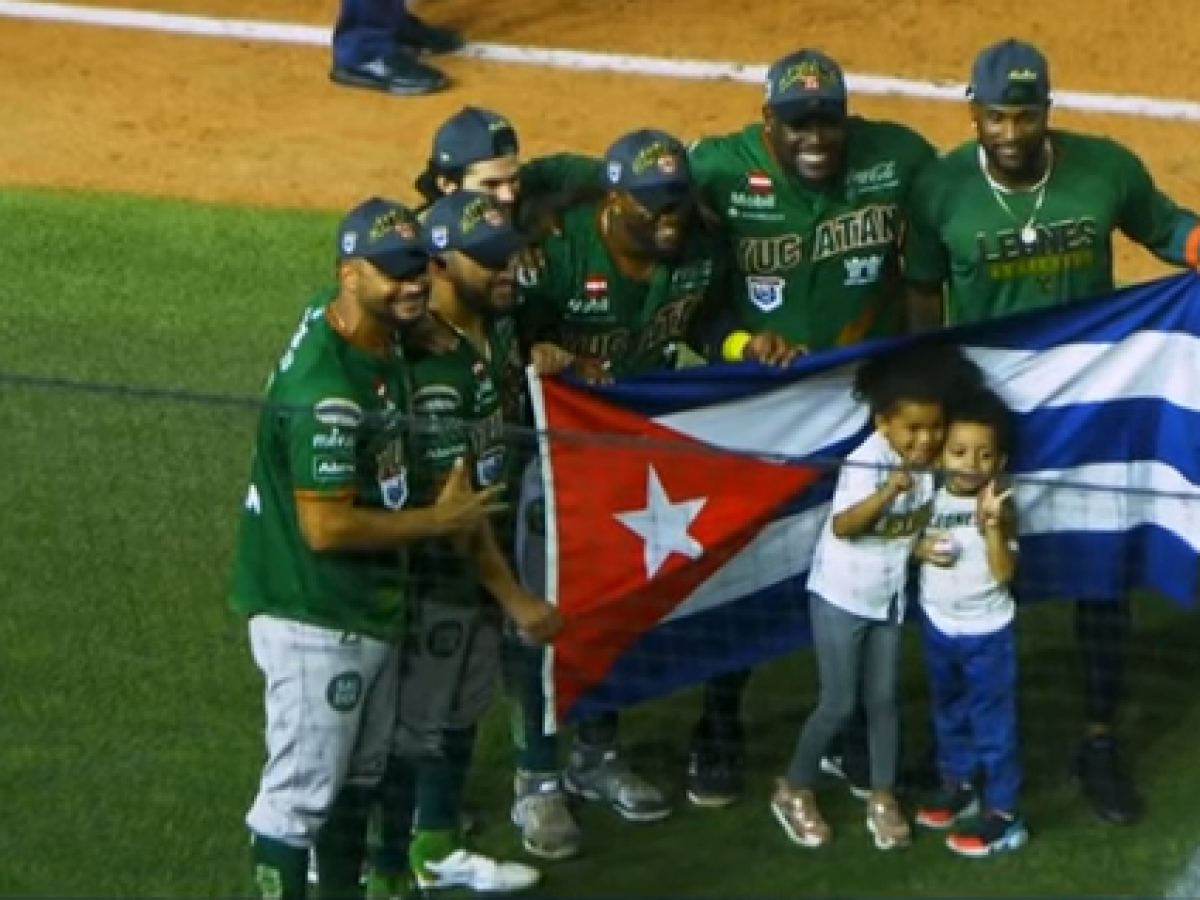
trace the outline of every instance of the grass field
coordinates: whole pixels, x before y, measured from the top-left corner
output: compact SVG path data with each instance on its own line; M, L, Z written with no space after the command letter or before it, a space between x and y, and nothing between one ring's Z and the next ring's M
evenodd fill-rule
M333 215L214 208L117 196L0 191L0 257L6 261L0 332L0 452L3 458L3 585L0 775L6 813L0 819L0 896L234 897L246 887L246 836L241 822L261 761L259 686L238 623L224 607L233 525L244 484L254 410L216 398L254 397L303 305L331 274ZM629 826L602 808L583 812L590 844L584 859L548 868L544 896L1122 896L1160 894L1200 840L1200 768L1194 764L1200 724L1193 683L1200 627L1194 618L1149 597L1140 604L1137 670L1127 725L1152 814L1143 826L1125 831L1094 822L1063 773L1078 725L1078 689L1066 606L1037 605L1021 621L1029 818L1035 841L1020 855L978 863L951 857L934 837L923 837L909 853L883 856L871 849L852 800L836 792L827 809L840 839L817 855L786 844L765 810L770 779L788 757L800 718L814 699L810 660L803 654L764 668L751 690L754 780L746 802L722 814L683 810L668 824ZM637 709L628 719L631 749L668 783L678 787L694 698L690 694ZM514 836L507 824L508 752L499 712L486 733L473 783L485 850L515 852ZM920 670L911 654L905 682L914 723L923 717ZM203 397L69 387L61 380L179 390Z

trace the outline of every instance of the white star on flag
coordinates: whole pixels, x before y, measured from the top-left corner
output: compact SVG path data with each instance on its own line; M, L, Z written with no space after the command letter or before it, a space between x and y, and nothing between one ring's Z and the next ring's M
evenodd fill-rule
M614 518L644 541L644 561L647 580L652 579L672 553L679 553L694 560L704 553L704 546L689 534L688 530L707 502L707 497L675 503L670 500L654 467L648 467L646 508L639 510L614 514Z

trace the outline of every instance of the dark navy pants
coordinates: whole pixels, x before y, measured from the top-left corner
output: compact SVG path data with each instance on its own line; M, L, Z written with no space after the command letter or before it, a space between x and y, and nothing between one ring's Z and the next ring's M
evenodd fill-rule
M396 36L406 13L406 0L342 0L340 13L334 28L333 41L333 58L335 65L342 66L360 65L393 52L396 48Z
M1008 812L1016 809L1021 782L1017 712L1017 652L1013 625L990 634L977 636L948 636L927 620L924 626L924 648L929 678L938 767L942 777L960 783L975 782L979 774L983 774L983 798L986 808Z

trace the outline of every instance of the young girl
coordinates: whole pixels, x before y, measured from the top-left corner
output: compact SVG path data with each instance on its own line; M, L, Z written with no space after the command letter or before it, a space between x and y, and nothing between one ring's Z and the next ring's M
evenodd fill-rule
M1016 809L1021 777L1016 712L1016 654L1014 634L1015 601L1009 589L1016 563L1016 522L1006 491L999 491L994 480L1004 467L1010 448L1009 413L1001 399L982 390L952 407L942 463L947 479L935 496L929 532L918 544L916 556L921 560L920 599L925 621L924 636L938 763L945 786L918 811L917 824L934 829L952 829L946 842L950 849L966 857L981 857L1022 847L1028 835ZM981 805L972 781L981 770L984 777L983 815L972 818Z
M931 468L942 448L946 402L965 385L981 384L980 372L953 349L923 345L898 356L871 360L859 370L855 383L855 396L869 404L875 432L849 456L840 472L829 518L817 543L808 583L812 631L820 685L819 704L804 725L785 780L780 780L770 808L789 839L802 846L818 847L832 836L813 797L822 753L851 717L860 695L868 723L872 783L865 822L880 850L908 845L911 831L894 797L898 750L898 717L896 690L907 570L914 546L927 521L934 492Z

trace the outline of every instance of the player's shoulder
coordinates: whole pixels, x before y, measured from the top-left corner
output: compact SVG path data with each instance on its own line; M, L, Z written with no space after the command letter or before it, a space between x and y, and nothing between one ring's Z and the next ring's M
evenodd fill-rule
M763 145L762 124L754 123L736 131L719 135L703 136L693 141L688 147L689 158L695 164L714 166L719 162L724 161L732 165L753 160L755 148Z
M312 405L329 396L351 398L356 404L362 399L363 386L356 383L346 359L346 343L334 331L328 320L323 306L314 306L305 310L304 317L288 345L280 357L272 374L268 394L270 401L301 405Z
M948 186L959 182L963 179L978 177L979 172L978 153L978 145L974 140L964 142L930 158L920 171L918 183L923 190L934 190L941 186Z
M878 150L895 154L931 157L937 154L933 144L915 129L908 125L890 120L872 119L852 115L847 121L848 133L848 141L861 141Z
M1123 144L1111 137L1061 129L1055 129L1049 134L1056 152L1064 163L1075 161L1085 162L1089 167L1120 166L1139 162L1137 155Z

